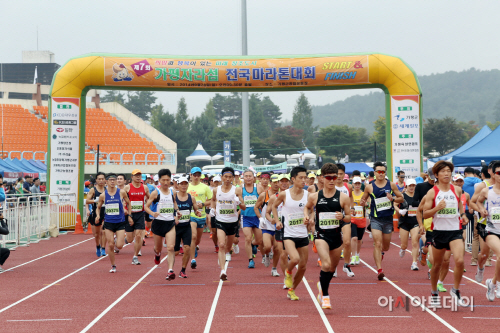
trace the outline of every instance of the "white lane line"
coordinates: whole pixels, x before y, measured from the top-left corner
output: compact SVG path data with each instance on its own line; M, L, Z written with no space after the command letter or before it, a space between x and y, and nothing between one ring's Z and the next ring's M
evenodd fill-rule
M447 322L437 315L430 309L426 307L422 304L419 306L435 318L452 331L456 333L460 333L460 331L459 331L452 326ZM415 301L414 297L409 294L390 280L386 277L384 277L385 282L386 281L402 293L411 299L412 304L416 304L420 303L419 301ZM360 262L369 267L374 273L379 273L375 269L368 265L364 260L360 259Z
M477 317L462 317L465 319L479 319L494 320L500 320L500 318L493 318Z
M299 316L297 315L237 315L234 317L241 318L278 318L282 317L289 318L295 318Z
M223 283L222 279L219 282L218 288L211 307L207 321L204 331L204 333L209 333L213 319L218 300L221 290ZM226 261L225 268L226 273L227 271L229 261Z
M324 311L323 310L319 304L316 297L312 291L305 277L305 275L302 280L306 287L315 305L326 328L329 333L334 333L333 329L325 315Z
M485 288L487 288L485 284L479 283L473 279L470 278L465 275L462 276L462 277L476 284ZM395 243L391 242L391 244L392 244L400 248L402 247L400 246ZM410 253L412 252L408 250L409 249L404 250ZM448 270L453 273L455 272L451 269Z
M138 280L123 294L109 306L103 311L90 323L81 331L81 333L86 332L94 325L106 314L117 304L131 292L137 286L151 273L159 266L154 266L144 275ZM161 260L160 264L164 262L168 257L168 255Z
M123 319L179 319L186 318L186 316L175 316L171 317L123 317Z
M36 322L53 321L70 321L73 319L33 319L31 320L7 320L7 322Z
M14 270L14 269L28 264L44 258L57 253L65 250L83 243L95 238L93 238L93 237L77 243L76 243L67 247L53 252L48 254L32 260L27 262L13 267L5 270L4 272L0 273L0 274L4 273L8 271Z
M412 316L349 316L347 317L354 318L412 318Z

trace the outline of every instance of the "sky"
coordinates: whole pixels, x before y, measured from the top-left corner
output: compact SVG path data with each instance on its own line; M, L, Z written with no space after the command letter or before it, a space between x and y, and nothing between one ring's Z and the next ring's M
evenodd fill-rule
M248 55L312 54L331 54L360 52L389 54L401 57L420 75L466 70L472 67L483 70L499 69L500 47L498 41L500 1L409 1L361 1L247 0L248 37ZM101 0L76 1L72 0L18 0L2 2L0 14L0 62L7 63L22 62L22 50L36 50L38 26L38 49L53 51L57 63L63 64L72 57L93 52L180 55L241 55L241 0L170 1L166 0L117 1ZM200 115L213 93L157 92L158 102L171 112L175 112L179 99L185 96L190 116ZM312 105L329 104L353 95L368 93L374 90L308 91L306 95ZM294 106L300 92L265 92L281 109L284 119L291 119Z

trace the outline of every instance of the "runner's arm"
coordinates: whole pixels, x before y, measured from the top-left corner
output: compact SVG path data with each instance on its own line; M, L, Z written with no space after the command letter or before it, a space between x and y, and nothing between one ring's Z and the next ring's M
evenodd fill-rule
M127 207L127 213L130 218L131 216L131 205L130 200L126 191L120 191L120 195L123 200L126 203Z
M363 195L360 201L360 205L363 206L366 204L367 200L369 197L372 191L372 185L370 184L368 184L365 188Z
M272 206L276 198L277 197L273 196L269 199L268 204L268 208L271 208L271 209L267 209L266 212L265 216L268 221L271 221L272 224L275 224L275 222L273 218L271 218L271 214L272 210ZM274 217L274 214L273 215Z
M146 201L149 199L150 194L149 189L147 185L144 185L143 184L145 193Z
M150 206L157 197L158 193L158 191L154 191L150 196L148 200L145 205L144 209L146 213L147 213L155 218L159 216L159 214L160 213L151 211Z
M318 194L316 193L312 193L314 194L308 195L308 197L307 202L305 206L303 211L304 213L305 224L309 224L310 220L312 221L313 219L311 215L314 213L314 208L315 204L317 201Z
M195 196L191 196L193 208L193 213L194 211L195 215L199 215L198 214L199 211L201 215L201 212L199 210L199 208L195 198L193 197Z
M345 195L346 194L341 193L340 195L340 199L342 207L344 211L344 216L342 220L346 223L350 223L351 221L351 203L350 198Z
M484 203L487 198L488 193L488 189L486 188L484 188L479 194L477 200L477 205L478 209L477 211L484 217L488 216L488 212L485 207L484 204Z
M397 187L396 183L391 182L391 188L396 197L393 201L395 203L402 203L404 202L404 198L403 196Z
M217 188L214 188L213 190L213 194L211 200L210 198L211 202L211 209L214 209L214 211L216 207L216 203L215 199L216 201Z
M275 200L272 206L273 218L276 225L281 225L281 222L278 217L278 213L277 208L280 204L285 202L286 194L286 192L284 191L282 192L281 192Z
M462 220L462 225L466 225L469 221L465 213L465 207L463 207L463 204L461 200L459 199L458 199L458 203L459 213ZM456 190L458 198L459 198L461 197L462 193L462 189L458 187Z
M105 198L105 194L103 193L99 196L96 210L96 221L99 221L101 217L100 216L100 212L101 208L104 203Z
M235 191L235 194L238 198L240 202L239 206L240 208L240 210L246 210L246 204L245 206L242 194L242 189L241 187L237 187Z
M486 188L486 185L483 183L479 183L481 184L478 184L470 201L469 208L471 208L476 211L479 211L477 203L478 201L479 194L480 194L482 190Z
M423 218L426 219L432 217L440 210L444 208L446 208L446 204L444 200L443 200L437 205L433 208L432 207L433 199L435 195L435 193L434 189L430 189L424 198L425 199L425 203L423 207Z
M418 224L419 224L420 232L422 235L425 230L423 223L423 209L425 201L425 196L420 202L420 203L417 209L416 216Z
M259 196L255 205L254 206L254 211L256 215L259 219L262 217L260 209L265 200L266 192L262 192Z
M88 207L87 210L87 216L90 215L91 206L95 201L94 199L86 199L86 203ZM90 198L88 197L92 198L94 195L94 188L91 188L87 194L87 197Z

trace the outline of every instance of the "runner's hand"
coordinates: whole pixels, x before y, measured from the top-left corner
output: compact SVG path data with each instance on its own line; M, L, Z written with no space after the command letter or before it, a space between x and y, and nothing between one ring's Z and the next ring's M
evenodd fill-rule
M131 216L127 217L129 218L129 225L132 226L134 225L134 222Z
M98 213L96 213L96 221L100 221L100 214Z
M342 220L344 216L343 216L342 212L336 212L335 215L336 213L335 218L338 220Z
M441 200L437 206L438 210L441 210L446 208L446 203L444 199L442 200Z
M180 218L182 217L182 213L179 211L177 211L177 217Z
M156 219L160 214L159 212L153 212L152 216Z
M464 226L468 224L469 220L467 217L468 216L464 216L462 219L462 225L464 225Z
M276 228L277 230L281 230L283 227L282 223L279 221L276 223Z
M90 211L88 209L86 212L87 217L91 216L90 215Z
M407 209L400 209L399 212L401 216L405 216L407 212Z
M392 201L393 201L393 197L389 191L386 195L389 200Z
M208 214L212 217L215 217L216 213L214 208L211 208L210 210L210 214Z
M484 210L480 211L481 216L484 217L488 216L489 215L487 210L486 209L482 209Z
M419 233L420 235L424 235L425 234L425 230L424 226L419 226Z
M198 210L195 214L196 216L201 217L202 215L201 211Z
M265 218L264 217L260 217L259 220L259 227L260 229L264 229L266 224Z
M239 205L240 203L239 197L235 195L234 199L232 200L234 200L236 205Z

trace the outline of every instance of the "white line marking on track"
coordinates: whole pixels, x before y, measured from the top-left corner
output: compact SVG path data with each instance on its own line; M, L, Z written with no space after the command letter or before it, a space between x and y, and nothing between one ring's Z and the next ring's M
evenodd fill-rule
M329 333L334 333L333 329L325 315L324 311L323 310L319 304L306 279L304 275L302 280L306 287L316 307L321 317L326 328Z
M462 317L465 319L479 319L494 320L500 320L500 318L493 318L477 317Z
M347 317L354 318L412 318L412 316L349 316Z
M33 319L31 320L7 320L7 322L36 322L53 321L70 321L73 319Z
M447 322L433 312L433 311L421 304L420 307L422 308L431 315L452 331L456 333L460 333L460 331L459 331L452 326ZM410 298L412 302L414 301L414 297L409 294L386 277L384 277L385 282L386 281L390 284L395 288ZM369 266L364 260L360 259L360 260L364 265ZM376 270L371 267L369 268L375 273L377 273L377 270ZM418 305L418 302L413 303Z
M295 318L299 316L297 315L237 315L234 317L241 318L278 318L282 317L291 318Z
M137 286L152 272L159 266L156 266L152 268L144 275L132 286L123 294L109 306L102 312L90 323L81 331L81 333L86 332L117 304L125 297ZM165 261L168 257L169 256L165 256L161 261L160 264Z
M206 325L204 331L204 333L209 333L213 319L218 300L221 290L223 283L222 279L221 281L220 279L219 283L213 302L210 310ZM230 263L226 261L225 266L225 270L227 273L228 263Z
M1 274L5 272L14 270L14 269L28 264L41 259L49 256L75 246L88 241L95 238L90 238L85 240L66 247L62 249L58 250L48 254L32 260L27 262L13 267L5 270L4 272L0 273Z
M179 319L186 318L186 316L175 316L171 317L123 317L123 319Z

